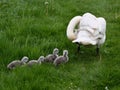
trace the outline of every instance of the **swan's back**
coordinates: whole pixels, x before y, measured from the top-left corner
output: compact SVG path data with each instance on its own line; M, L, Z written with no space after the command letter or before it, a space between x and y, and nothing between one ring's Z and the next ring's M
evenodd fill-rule
M105 42L106 34L105 36L106 27L106 23L105 19L101 17L99 18L97 18L93 15L89 13L85 13L82 17L79 25L79 31L77 35L77 37L74 41L73 39L73 43L77 43L75 42L80 43L84 45L87 45L92 44L90 45L103 44Z
M87 13L83 15L80 23L80 28L83 27L89 27L94 29L98 29L98 23L97 18L93 15L89 13Z

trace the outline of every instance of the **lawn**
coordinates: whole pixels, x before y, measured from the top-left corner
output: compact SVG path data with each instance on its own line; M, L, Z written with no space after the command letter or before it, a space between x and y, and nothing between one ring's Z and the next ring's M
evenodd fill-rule
M105 90L105 86L110 90L120 90L120 31L120 0L1 0L0 3L0 90ZM66 33L66 29L68 24L72 17L79 15L82 15L87 12L89 12L99 17L104 17L107 22L107 33L106 31L107 37L106 42L101 46L100 51L100 56L96 56L95 46L91 46L87 47L83 46L81 48L81 53L76 53L77 46L67 39ZM42 55L45 56L52 52L56 46L60 51L60 56L65 48L69 51L69 63L63 64L56 68L53 64L49 63L42 63L41 65L37 65L30 68L25 66L16 68L15 70L9 71L6 67L8 63L16 59L20 59L24 56L28 56L30 60L35 59ZM45 2L49 2L46 4Z

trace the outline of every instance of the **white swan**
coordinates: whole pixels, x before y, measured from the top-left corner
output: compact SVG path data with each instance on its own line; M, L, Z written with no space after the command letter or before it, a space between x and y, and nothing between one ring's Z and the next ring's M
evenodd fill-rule
M104 18L102 17L98 17L98 18L93 15L90 13L86 13L82 16L76 16L72 18L68 25L67 30L67 36L70 41L71 39L73 43L75 43L79 44L78 50L78 52L80 48L80 44L85 45L97 45L97 53L99 53L99 49L100 45L104 43L106 38L106 22ZM75 27L78 26L78 27L76 30Z

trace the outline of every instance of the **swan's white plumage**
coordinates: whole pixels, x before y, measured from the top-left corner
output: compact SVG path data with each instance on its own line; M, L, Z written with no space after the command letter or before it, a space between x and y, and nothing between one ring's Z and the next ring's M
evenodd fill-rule
M75 27L76 25L80 23L81 17L82 16L75 16L69 23L67 29L67 35L68 39L72 40L76 39L76 34L74 33Z
M97 19L99 23L99 34L100 32L99 38L101 38L99 41L100 44L103 44L105 42L106 36L106 22L104 18L100 17Z
M68 39L72 40L73 43L79 43L85 45L89 45L89 44L93 45L102 44L105 42L106 34L106 23L105 19L101 17L97 18L93 15L90 13L86 13L81 17L77 16L72 19L68 25L67 30L67 35ZM78 25L78 29L76 30L78 30L76 34L73 32L74 30L77 25ZM74 36L75 38L72 37Z
M79 33L77 35L77 39L76 39L71 42L75 43L78 42L76 43L80 43L84 45L90 45L88 44L95 45L96 45L96 41L92 39L92 38L89 32L85 31L79 31Z

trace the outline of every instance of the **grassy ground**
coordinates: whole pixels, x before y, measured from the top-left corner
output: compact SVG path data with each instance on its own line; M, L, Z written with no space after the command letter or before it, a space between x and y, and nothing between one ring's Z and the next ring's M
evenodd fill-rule
M120 42L120 8L119 3L120 5L120 0L61 0L48 0L49 3L48 6L44 4L46 0L1 0L0 3L0 90L105 90L105 87L108 87L109 90L120 90L120 46L119 48ZM69 41L66 36L66 28L70 19L77 15L81 15L86 12L91 12L97 16L101 16L105 18L107 22L107 38L105 44L100 48L101 55L101 59L100 57L96 57L95 52L95 47L91 47L87 48L83 46L81 47L82 53L76 55L76 46ZM32 59L37 59L41 55L46 55L53 52L52 51L55 47L59 48L61 54L62 54L62 50L67 49L69 52L69 59L70 59L68 63L57 68L56 68L51 64L43 64L40 66L35 66L32 68L24 67L18 68L12 71L7 70L6 67L9 62L15 59L20 59L25 55Z

